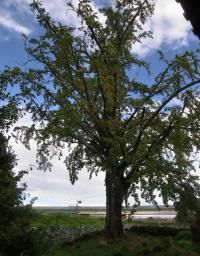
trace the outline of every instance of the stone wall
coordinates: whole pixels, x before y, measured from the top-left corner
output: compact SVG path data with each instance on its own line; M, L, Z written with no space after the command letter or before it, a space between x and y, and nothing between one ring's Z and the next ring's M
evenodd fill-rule
M81 227L77 228L63 227L48 227L44 228L40 228L38 231L44 234L45 239L54 243L58 242L62 242L65 241L71 243L76 240L81 238L88 237L92 235L97 234L103 231L103 229L102 228L90 227Z
M44 235L45 240L51 243L60 243L58 242L74 243L74 241L90 237L93 235L98 234L104 231L104 228L88 227L71 228L69 227L48 227L44 228L41 228L37 230ZM125 233L128 230L135 232L143 233L147 233L151 235L174 236L178 234L181 231L189 230L189 227L185 228L178 227L175 225L167 226L163 225L155 225L157 226L151 225L145 225L129 223L126 223L124 226Z

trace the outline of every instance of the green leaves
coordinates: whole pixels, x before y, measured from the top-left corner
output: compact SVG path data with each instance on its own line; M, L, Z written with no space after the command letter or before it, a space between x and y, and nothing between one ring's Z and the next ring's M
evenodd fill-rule
M84 151L83 147L79 146L76 146L69 155L66 159L65 162L66 166L69 171L70 180L73 185L77 179L78 181L78 174L83 168L85 164L84 161Z
M57 154L60 158L66 144L73 145L73 149L67 158L66 163L72 184L76 181L80 170L86 166L91 175L100 171L109 171L115 168L118 176L122 179L126 193L132 194L138 202L136 187L140 187L146 200L155 201L155 191L159 190L166 204L169 199L176 200L178 191L175 186L181 181L187 183L193 164L190 157L195 147L198 153L200 146L199 92L200 74L199 50L176 55L172 60L167 59L163 53L159 50L160 64L164 68L153 80L149 64L132 53L132 46L146 37L151 36L150 32L143 29L144 23L151 17L154 7L152 1L142 0L133 1L127 0L115 1L114 6L108 6L98 10L94 9L91 1L81 0L76 8L70 2L69 6L83 22L80 27L71 27L55 23L39 2L33 1L32 10L37 13L38 20L45 33L38 38L29 39L25 38L26 49L31 59L35 60L39 65L24 71L17 67L12 69L8 68L0 74L0 96L4 101L9 99L9 104L7 108L2 108L2 115L5 120L7 115L9 120L14 118L10 113L14 113L15 106L22 100L27 112L32 113L33 121L38 124L28 128L21 127L22 134L21 139L28 148L28 140L35 138L38 146L39 167L45 169L51 168L51 157ZM7 90L8 87L17 86L16 101ZM148 80L142 79L145 71ZM8 126L13 123L9 121Z
M31 221L34 215L31 208L32 200L29 205L24 206L23 203L26 197L25 191L26 185L20 183L23 176L27 172L21 171L17 174L12 170L16 164L16 158L10 147L8 145L8 141L4 135L0 131L0 203L1 207L0 216L0 253L3 255L19 255L24 253L25 251L34 255L41 255L39 251L34 252L35 248L35 239L33 240L31 231Z

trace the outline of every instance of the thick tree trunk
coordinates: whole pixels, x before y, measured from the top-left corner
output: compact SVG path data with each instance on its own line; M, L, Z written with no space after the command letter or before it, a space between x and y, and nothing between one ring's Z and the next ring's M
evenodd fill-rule
M119 178L113 173L107 172L106 175L105 183L106 187L106 220L105 229L107 238L116 240L117 239L122 239L125 237L124 236L121 211L122 211L123 194L122 186L120 184L120 178Z

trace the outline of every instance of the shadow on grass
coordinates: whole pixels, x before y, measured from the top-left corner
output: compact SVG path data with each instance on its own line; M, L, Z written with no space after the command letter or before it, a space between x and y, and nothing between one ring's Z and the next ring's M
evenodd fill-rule
M170 236L166 237L160 236L152 236L145 234L140 234L128 231L127 234L127 239L123 241L115 243L107 243L104 239L102 235L96 235L90 238L81 241L77 241L70 245L65 243L62 244L53 249L49 256L62 256L66 255L71 256L138 256L142 255L157 256L200 256L200 245L194 244L192 242L189 238L189 234L184 234L174 237Z

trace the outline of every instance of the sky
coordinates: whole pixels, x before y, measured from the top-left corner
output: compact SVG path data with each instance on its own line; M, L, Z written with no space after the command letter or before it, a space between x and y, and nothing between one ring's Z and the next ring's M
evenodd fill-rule
M30 195L28 201L33 197L39 197L34 205L43 206L67 206L75 205L78 200L82 200L82 205L105 205L105 197L104 174L102 173L90 180L86 169L79 174L79 180L72 186L69 180L69 176L65 164L57 159L53 159L53 168L52 172L44 172L36 169L36 146L34 142L31 142L31 150L27 150L21 143L11 139L11 144L17 156L18 164L15 171L24 170L28 169L31 164L34 169L25 176L23 181L27 183L27 191ZM198 38L193 35L191 25L184 17L182 7L174 0L155 0L155 11L153 16L145 25L145 29L150 29L153 33L153 39L145 39L140 45L139 43L133 46L132 52L152 63L152 69L154 73L158 70L159 66L157 50L159 49L165 52L166 55L170 57L178 53L197 48L199 44ZM35 37L41 33L41 29L37 23L36 18L30 10L29 4L32 0L0 0L0 71L7 65L12 66L23 65L27 58L24 46L22 33L29 37ZM66 0L43 0L43 5L53 19L62 23L69 25L75 24L76 25L80 23L79 19L72 13L67 11ZM31 117L27 115L16 125L31 125ZM100 6L112 1L92 1L93 7L97 9ZM102 22L105 20L101 14L99 17ZM74 0L75 6L79 0ZM67 155L67 151L63 153Z

